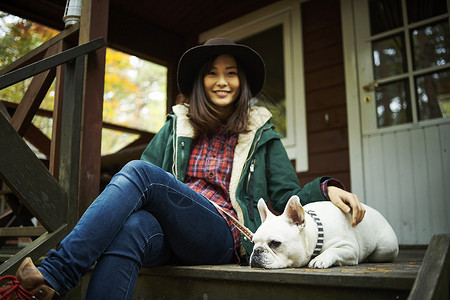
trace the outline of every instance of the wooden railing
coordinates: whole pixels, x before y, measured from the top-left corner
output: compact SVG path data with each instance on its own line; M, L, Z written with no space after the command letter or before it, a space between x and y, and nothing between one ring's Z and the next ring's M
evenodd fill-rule
M44 255L62 239L77 221L77 190L79 178L79 161L81 128L84 66L86 55L106 46L104 39L100 38L81 45L76 45L72 40L77 40L78 32L77 25L61 33L9 66L0 71L0 90L30 77L33 78L23 98L16 108L12 118L5 104L0 103L0 178L24 206L39 222L43 229L40 231L35 228L2 228L1 234L7 236L15 234L32 236L45 231L44 233L0 266L0 274L13 273L25 256L30 256L34 261ZM32 117L36 114L43 99L55 77L57 87L55 104L60 110L53 113L54 124L53 131L59 130L59 138L50 140L31 124ZM24 140L23 137L44 153L51 156L49 170L37 157Z

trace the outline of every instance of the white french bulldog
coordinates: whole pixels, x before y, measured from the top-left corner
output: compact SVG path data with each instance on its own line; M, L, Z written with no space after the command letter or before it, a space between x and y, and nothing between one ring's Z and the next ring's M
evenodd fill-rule
M351 215L344 213L330 201L315 202L302 206L298 197L293 195L288 202L282 215L276 216L268 209L263 199L258 200L258 208L262 223L253 236L254 248L250 258L250 266L271 269L293 267L301 267L307 265L311 268L328 268L334 265L356 265L366 259L371 262L391 262L396 258L399 250L397 238L391 226L379 212L364 204L366 211L363 221L356 226L351 227ZM316 220L310 215L315 215L321 220ZM314 210L311 214L304 212Z

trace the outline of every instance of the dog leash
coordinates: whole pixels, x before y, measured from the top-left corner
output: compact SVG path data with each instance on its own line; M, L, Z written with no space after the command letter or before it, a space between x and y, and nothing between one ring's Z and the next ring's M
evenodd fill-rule
M249 239L249 241L252 241L253 237L253 232L251 231L247 228L238 220L226 211L221 207L214 202L208 199L214 206L226 215L226 216L230 218L230 220L233 224L243 235Z
M323 225L320 219L317 215L313 210L306 211L313 219L317 225L318 231L318 236L316 246L311 257L311 260L318 256L320 253L322 249L324 241L324 238Z

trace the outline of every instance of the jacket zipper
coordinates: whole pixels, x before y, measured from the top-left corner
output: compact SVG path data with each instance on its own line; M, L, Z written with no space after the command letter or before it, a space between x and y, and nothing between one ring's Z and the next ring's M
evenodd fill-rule
M251 162L250 168L253 164L253 172L254 170L255 159L253 156L256 149L258 143L261 138L263 133L268 130L272 129L274 127L272 124L272 126L265 128L263 128L259 134L258 138L257 139L251 152L248 157L249 157L246 162L247 163L251 158L252 160L252 164ZM248 178L249 180L252 173L252 170L249 174ZM247 192L248 190L248 180L247 182ZM241 176L242 176L244 172L242 172Z
M253 158L250 165L249 169L250 171L248 175L247 186L246 190L247 190L248 193L249 191L249 185L252 174L253 175L255 164L255 158Z

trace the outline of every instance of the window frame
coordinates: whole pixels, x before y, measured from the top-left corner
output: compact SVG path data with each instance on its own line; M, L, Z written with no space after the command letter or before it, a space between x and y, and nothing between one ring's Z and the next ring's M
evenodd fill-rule
M284 64L286 106L286 136L281 140L286 149L288 156L291 160L295 160L295 168L297 172L303 172L308 171L307 135L304 74L303 55L302 27L301 22L301 1L281 1L202 33L199 36L199 42L202 43L207 40L214 37L225 37L235 41L246 38L250 36L276 26L282 25L283 31Z
M419 120L418 114L416 90L416 78L420 76L446 70L450 70L450 62L443 65L415 69L413 65L413 50L411 44L411 31L418 28L444 20L449 20L450 16L450 0L447 0L447 13L411 23L407 22L406 0L400 0L402 5L402 17L403 25L396 28L372 35L370 32L370 22L366 21L370 14L369 9L368 0L363 1L356 1L354 9L359 12L355 17L355 22L358 29L356 34L358 53L358 61L364 61L368 64L360 67L360 78L364 78L368 81L362 82L360 89L361 95L369 95L374 101L370 101L361 104L361 118L366 121L362 123L362 131L363 135L378 134L427 126L446 123L450 122L450 118L438 118ZM381 85L388 84L399 80L407 80L409 85L409 90L412 121L404 123L382 127L377 127L375 95L375 87ZM391 37L399 33L404 39L406 67L406 71L400 74L384 77L380 79L375 79L373 73L373 55L372 42L388 37ZM364 59L369 52L371 60Z

